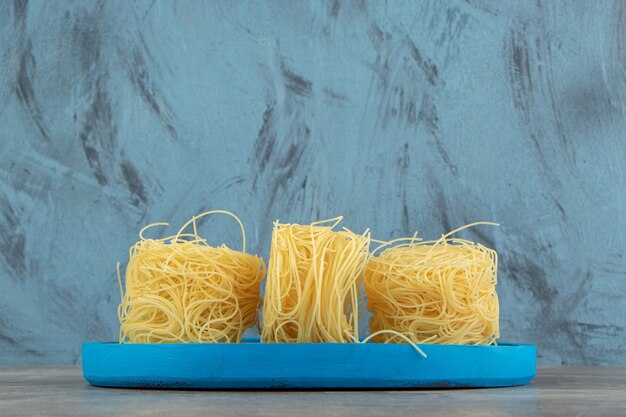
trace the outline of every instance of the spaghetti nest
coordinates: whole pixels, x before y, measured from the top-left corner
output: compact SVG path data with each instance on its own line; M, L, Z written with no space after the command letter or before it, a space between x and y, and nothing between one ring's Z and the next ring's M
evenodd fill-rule
M261 258L245 253L245 232L240 220L230 212L215 210L194 217L182 227L176 235L159 239L145 239L142 233L149 227L167 225L167 223L156 223L145 227L140 233L140 240L130 250L130 257L126 272L126 289L124 293L120 277L121 303L118 310L120 325L119 343L201 343L240 342L244 331L258 323L258 310L261 304L260 285L265 273L265 264ZM197 234L196 219L215 213L228 214L236 219L241 227L243 239L243 251L236 251L225 246L213 247ZM191 225L194 231L183 233Z
M358 339L358 295L369 253L370 235L368 230L360 235L345 229L338 231L333 230L343 218L339 217L306 225L275 223L272 237L263 313L262 342L305 343L328 342L351 342Z
M368 300L368 309L373 314L369 323L371 332L381 332L374 339L379 342L403 342L394 332L400 333L416 343L462 344L481 345L494 343L499 336L499 305L496 291L497 277L497 252L480 244L449 236L465 228L478 224L493 224L489 223L474 223L451 232L436 241L418 241L414 238L404 238L388 242L380 247L388 247L378 256L372 257L366 268L364 285Z

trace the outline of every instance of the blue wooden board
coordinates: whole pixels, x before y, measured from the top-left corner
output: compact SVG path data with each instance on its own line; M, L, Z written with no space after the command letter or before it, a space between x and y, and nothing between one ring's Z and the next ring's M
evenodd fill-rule
M536 350L534 345L504 343L497 346L419 345L428 356L424 358L408 344L349 343L341 344L324 343L316 344L263 344L250 340L240 344L150 344L84 343L82 360L84 378L94 386L133 388L217 389L302 389L331 388L338 389L383 388L391 389L420 388L497 387L527 384L536 374Z

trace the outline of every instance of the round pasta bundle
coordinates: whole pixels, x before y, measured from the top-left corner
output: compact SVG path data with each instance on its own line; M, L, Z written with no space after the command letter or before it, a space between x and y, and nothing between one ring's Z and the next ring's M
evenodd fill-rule
M346 229L339 231L333 230L343 218L338 218L317 222L310 225L282 224L275 222L272 237L267 280L264 299L262 342L310 343L325 342L351 342L358 339L358 296L366 263L369 255L370 233L366 230L361 236Z
M232 213L215 209L195 216L181 228L176 235L158 239L145 239L142 232L151 227L168 225L165 223L156 223L145 227L139 234L140 240L130 250L130 257L126 272L126 288L123 292L118 263L118 276L122 298L118 311L120 326L119 343L201 343L240 342L244 331L258 323L258 310L261 304L260 285L265 273L265 264L261 258L245 253L245 232L241 221ZM236 219L241 228L243 240L243 251L237 251L224 246L212 247L197 232L196 219L215 213L227 214ZM191 225L193 231L184 233Z
M404 341L399 334L416 343L460 344L483 345L494 343L499 336L499 305L496 291L497 277L497 252L475 242L449 237L454 233L477 224L495 224L480 222L468 225L446 234L436 241L419 241L414 238L403 238L388 242L375 250L387 247L379 256L373 256L367 266L364 280L368 309L373 314L370 320L370 331L377 334L373 340L380 342L400 343Z

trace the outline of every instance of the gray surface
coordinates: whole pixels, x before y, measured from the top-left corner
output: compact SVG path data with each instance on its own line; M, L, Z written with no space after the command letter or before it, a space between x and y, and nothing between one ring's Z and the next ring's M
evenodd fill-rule
M537 343L540 363L626 364L626 256L626 77L626 1L471 0L339 1L73 1L0 1L0 364L78 362L82 340L113 340L117 334L115 261L124 261L141 225L156 221L181 222L201 210L220 207L239 213L249 230L251 250L267 257L273 220L304 222L344 214L347 227L357 231L370 227L378 240L411 234L417 229L426 238L475 220L500 221L502 228L478 228L462 235L494 247L501 255L500 282L503 340ZM239 246L236 224L219 218L200 228L215 242Z
M79 367L0 367L0 415L5 416L161 416L239 416L243 415L280 416L388 416L427 415L432 417L443 416L574 416L626 415L626 368L570 367L540 367L537 378L529 385L520 387L492 389L421 391L327 391L311 392L293 391L289 392L227 391L201 392L180 391L122 390L91 387L82 379Z

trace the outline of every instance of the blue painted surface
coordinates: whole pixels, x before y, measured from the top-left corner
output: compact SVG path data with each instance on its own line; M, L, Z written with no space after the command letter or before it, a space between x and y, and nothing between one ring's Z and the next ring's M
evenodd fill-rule
M83 348L83 371L85 379L94 386L147 388L417 388L493 387L522 385L529 382L536 374L536 351L534 346L505 344L498 346L420 345L429 358L423 358L409 344L331 344L267 344L253 343L231 344L151 344L84 343Z
M477 228L461 234L494 247L500 254L500 287L503 339L537 344L540 363L626 364L626 257L626 116L626 7L624 1L521 1L517 0L244 2L15 0L0 2L0 364L79 362L81 341L115 339L117 333L115 261L124 261L140 227L156 220L178 224L204 209L226 208L239 214L248 228L251 250L267 258L273 219L299 223L345 214L347 227L359 232L369 227L378 240L412 234L415 229L427 238L475 220L500 221L500 229ZM237 226L217 217L200 228L215 242L239 246Z

